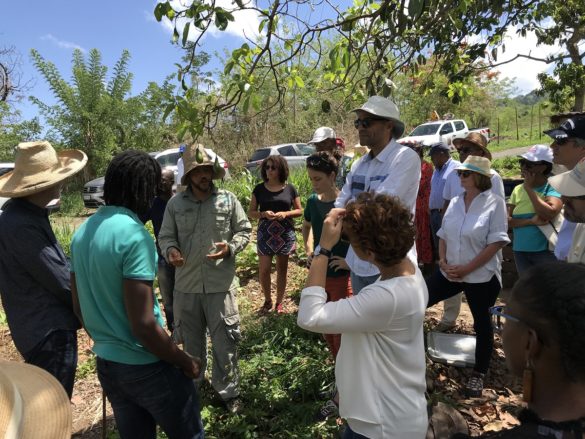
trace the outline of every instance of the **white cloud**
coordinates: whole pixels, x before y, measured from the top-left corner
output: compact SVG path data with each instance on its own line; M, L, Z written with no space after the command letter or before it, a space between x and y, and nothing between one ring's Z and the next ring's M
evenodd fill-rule
M498 63L514 58L518 54L529 55L534 57L543 59L551 55L556 55L565 51L559 46L537 45L537 39L534 32L527 32L526 37L523 37L516 33L516 29L511 25L507 30L503 40L506 50L502 53L501 47L498 51ZM520 94L526 94L540 86L537 77L539 73L546 71L550 72L554 67L554 65L525 58L519 58L511 62L494 68L499 71L502 78L506 78L515 79L515 84Z
M234 17L234 21L230 22L224 32L220 31L212 24L208 30L207 34L216 38L220 38L227 35L241 39L250 39L255 40L259 34L258 29L260 21L256 12L251 10L237 10L232 13ZM172 33L176 25L180 35L185 25L188 20L181 18L174 22L172 22L166 18L163 18L160 23L167 32ZM171 4L175 10L186 9L192 2L188 0L172 0ZM217 0L215 6L224 8L229 11L233 9L234 5L232 0ZM193 26L190 26L189 35L189 40L194 41L201 32ZM250 0L252 1L245 3L254 7L254 0Z
M50 42L61 48L69 50L78 49L85 53L88 51L81 46L75 43L59 39L51 34L47 34L43 36L42 35L41 40Z

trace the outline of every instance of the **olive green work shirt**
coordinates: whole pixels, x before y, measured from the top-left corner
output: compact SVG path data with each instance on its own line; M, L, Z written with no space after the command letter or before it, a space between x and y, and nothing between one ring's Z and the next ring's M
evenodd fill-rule
M189 189L176 195L170 199L167 205L158 239L162 254L168 258L168 252L173 246L181 251L185 264L181 267L176 267L175 278L175 291L185 294L194 293L211 293L226 292L238 287L239 282L235 272L236 254L243 250L250 240L252 227L244 210L234 194L214 186L210 197L203 201L196 200ZM214 242L227 242L231 253L223 259L209 260L206 256L211 253Z

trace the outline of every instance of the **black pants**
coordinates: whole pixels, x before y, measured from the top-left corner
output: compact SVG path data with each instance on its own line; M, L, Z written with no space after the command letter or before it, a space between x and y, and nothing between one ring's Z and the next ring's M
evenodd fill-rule
M429 293L429 298L428 307L453 296L462 291L464 292L471 312L474 320L474 328L476 335L475 363L474 370L485 374L489 368L489 365L493 348L493 329L489 312L489 308L494 305L500 291L501 287L500 283L495 275L487 282L482 283L450 282L438 269L426 282Z

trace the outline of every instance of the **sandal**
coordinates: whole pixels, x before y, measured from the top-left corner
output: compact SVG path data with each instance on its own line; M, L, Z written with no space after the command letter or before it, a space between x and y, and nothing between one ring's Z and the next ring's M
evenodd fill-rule
M277 303L275 307L275 310L277 314L281 314L285 313L282 303Z
M270 300L265 300L263 305L260 309L259 312L264 314L265 313L269 313L272 308L272 301Z

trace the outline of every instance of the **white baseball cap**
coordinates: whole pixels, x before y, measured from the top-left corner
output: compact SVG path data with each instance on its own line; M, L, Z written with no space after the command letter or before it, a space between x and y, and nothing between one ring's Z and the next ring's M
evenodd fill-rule
M404 132L405 127L403 122L400 119L400 113L398 108L394 102L382 96L372 96L359 108L353 109L352 113L360 110L395 122L394 127L394 136L397 138L401 137Z
M329 139L336 139L337 137L335 132L332 128L323 126L324 127L320 127L315 131L311 140L306 143L313 144L318 143L324 140Z
M549 178L548 181L552 187L558 191L562 195L569 197L576 197L585 196L585 158L583 158L572 170Z
M547 145L542 144L538 144L530 147L528 151L518 156L531 162L535 162L544 161L549 163L553 163L553 153L551 148Z

